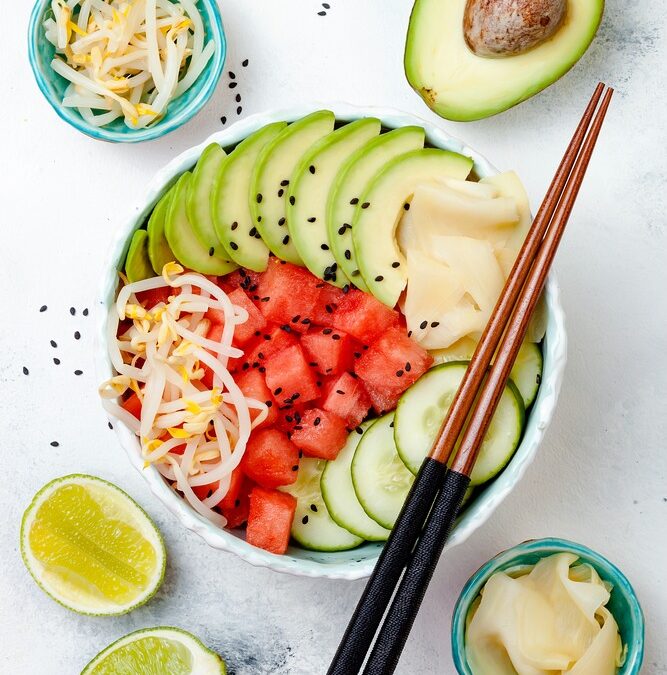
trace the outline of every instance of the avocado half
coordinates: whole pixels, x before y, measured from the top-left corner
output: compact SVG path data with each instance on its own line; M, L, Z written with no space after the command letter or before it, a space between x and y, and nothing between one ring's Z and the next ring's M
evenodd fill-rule
M485 118L503 111L534 95L557 80L575 64L587 49L599 26L604 8L604 0L568 0L566 14L562 24L550 39L524 53L500 58L481 57L471 52L464 38L463 21L466 0L415 0L409 24L404 60L405 71L409 83L438 115L454 121L468 121Z

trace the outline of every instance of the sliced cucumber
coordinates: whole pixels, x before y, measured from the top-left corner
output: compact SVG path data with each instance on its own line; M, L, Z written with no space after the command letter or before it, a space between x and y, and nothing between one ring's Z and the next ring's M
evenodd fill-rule
M125 264L125 271L129 281L133 282L152 277L154 276L150 260L148 254L148 232L142 228L134 232L130 244Z
M249 136L240 143L221 165L211 197L211 212L217 236L233 260L240 265L249 269L259 272L266 270L269 251L261 236L252 220L250 208L250 200L261 201L264 195L258 194L251 195L251 177L256 160L263 147L277 136L286 126L286 122L276 122L263 127Z
M398 455L393 436L393 428L394 412L377 419L365 433L355 452L351 467L352 481L357 498L368 515L385 529L392 529L415 477L408 471Z
M286 209L288 187L293 178L294 170L300 159L313 144L333 130L335 119L334 113L326 110L320 110L292 123L262 149L256 161L251 180L251 195L263 194L261 203L251 199L250 207L253 221L269 249L280 259L298 265L304 265L289 234Z
M354 455L363 435L354 430L349 436L346 444L340 451L335 460L327 462L321 478L321 489L324 500L330 515L340 526L369 541L384 541L388 538L390 531L382 527L365 512L355 493L351 473L351 466ZM363 423L359 428L362 434L373 424L374 420Z
M187 215L195 233L204 247L220 257L229 258L229 254L216 235L210 208L211 196L217 176L226 157L225 151L216 143L211 143L203 151L193 171L186 202Z
M291 532L292 537L305 548L320 551L340 551L354 548L362 543L363 539L350 532L337 524L330 516L321 493L320 482L326 461L312 458L304 458L300 461L297 481L293 484L279 489L293 495L298 500Z
M432 368L404 393L397 406L394 436L399 455L410 471L416 474L430 449L467 368L469 362L450 362ZM519 444L524 426L525 414L522 397L512 382L508 381L482 445L471 476L471 485L481 484L496 475L508 462Z
M524 342L519 351L510 375L512 380L521 394L526 409L534 402L541 380L543 364L543 356L539 345L531 342Z
M172 187L168 192L163 195L155 206L147 224L148 240L148 255L153 269L156 275L160 275L165 264L177 260L167 241L165 234L165 222L170 202L173 196L174 188Z
M195 234L186 212L186 198L191 178L191 172L184 172L174 187L174 193L169 205L165 222L165 233L168 243L178 262L187 267L202 274L223 275L236 269L236 264L211 254L201 243Z

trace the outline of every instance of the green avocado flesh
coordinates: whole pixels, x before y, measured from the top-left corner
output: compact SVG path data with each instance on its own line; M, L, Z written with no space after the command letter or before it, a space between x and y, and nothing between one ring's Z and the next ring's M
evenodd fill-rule
M172 187L169 191L162 196L154 208L147 225L148 239L148 254L153 270L156 275L160 275L165 264L175 260L175 256L168 243L165 234L165 222L170 202L173 196L174 188Z
M313 145L300 160L294 172L294 178L288 189L287 220L290 235L305 266L315 275L339 287L349 284L349 280L339 268L330 248L326 222L327 214L326 206L329 193L338 171L349 156L370 139L380 134L381 122L374 118L365 118L350 123L332 132Z
M249 200L262 201L262 194L251 194L250 189L252 172L260 151L286 127L286 122L276 122L263 127L240 143L222 164L211 198L211 208L216 234L233 260L238 264L249 269L260 272L267 268L269 250L252 220Z
M423 147L425 135L424 129L420 127L403 127L373 138L362 146L347 159L339 171L330 191L327 206L327 226L329 245L339 268L360 290L369 291L358 269L353 245L351 225L355 209L361 194L374 175L391 159L406 152Z
M229 255L216 235L210 208L210 196L213 190L217 176L226 157L225 151L216 143L212 143L204 149L193 171L187 196L186 204L187 214L196 236L207 250L212 250L215 254L229 259Z
M130 244L126 260L125 270L129 281L133 282L154 276L150 260L148 254L147 244L148 234L146 230L141 229L134 231Z
M596 32L603 13L604 0L568 0L566 14L562 24L550 39L523 53L496 58L481 57L471 51L464 39L463 20L466 0L415 0L408 29L404 60L405 71L410 84L436 113L449 120L464 121L480 119L499 113L534 95L557 80L575 64L587 49Z
M191 172L184 172L174 187L174 193L168 208L165 223L165 234L170 247L174 253L177 261L186 267L203 274L218 275L224 275L236 269L236 264L227 260L220 258L204 246L196 235L187 215L186 201L192 176Z
M271 252L281 259L299 265L304 265L288 232L286 210L288 186L293 179L295 169L299 160L315 142L333 131L335 119L334 112L324 110L315 112L292 123L271 141L264 146L257 159L251 178L251 195L262 194L262 200L251 199L250 206L253 222Z
M399 156L388 162L372 180L360 198L356 208L352 224L353 240L357 259L362 276L371 293L379 300L391 308L395 306L407 282L405 259L399 248L395 238L395 231L403 211L409 204L415 189L420 184L447 178L466 179L474 163L470 158L450 151L429 148L411 151Z

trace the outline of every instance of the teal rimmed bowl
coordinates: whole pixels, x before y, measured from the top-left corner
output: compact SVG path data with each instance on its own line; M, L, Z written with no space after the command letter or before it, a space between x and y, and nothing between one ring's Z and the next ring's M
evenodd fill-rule
M571 552L578 556L581 561L590 564L598 573L602 579L613 584L610 600L607 606L617 622L623 644L628 646L625 664L618 670L618 675L635 675L639 673L643 658L644 646L644 619L640 604L629 581L619 569L600 554L580 544L557 538L546 538L527 541L500 553L486 563L472 575L464 587L454 608L452 624L452 654L455 666L459 675L473 675L465 657L465 636L466 618L472 604L489 578L495 573L519 565L533 565L543 558L556 553Z
M59 117L83 133L93 138L106 141L132 143L156 139L176 129L191 119L201 109L211 96L221 75L226 55L226 41L222 21L216 0L198 0L197 5L200 11L205 30L205 41L213 39L217 46L214 54L190 89L169 103L164 117L155 124L143 129L132 129L126 126L122 117L103 127L97 127L86 122L76 109L64 107L61 102L69 82L53 71L50 65L55 52L54 46L46 39L42 23L50 8L50 0L37 0L30 16L28 36L29 59L38 86Z

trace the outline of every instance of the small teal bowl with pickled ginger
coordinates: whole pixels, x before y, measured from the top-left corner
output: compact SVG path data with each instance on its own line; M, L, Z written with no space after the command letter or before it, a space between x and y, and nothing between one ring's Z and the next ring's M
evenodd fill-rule
M122 116L103 126L97 126L84 118L76 108L63 106L63 98L70 82L52 69L51 64L55 54L55 47L46 37L43 24L46 19L54 17L50 0L37 0L31 13L28 32L28 52L30 64L37 83L43 95L59 117L79 131L95 139L111 142L133 143L156 139L178 128L196 115L211 97L221 76L226 56L226 40L222 20L216 0L193 0L200 13L204 31L204 45L213 40L215 46L213 54L194 82L185 92L169 101L165 111L159 120L143 128L132 128L126 125Z
M640 672L644 651L644 619L642 610L634 590L625 575L613 564L600 554L578 543L556 538L545 538L524 542L500 553L479 568L470 578L462 590L453 612L451 641L453 661L459 675L474 675L466 660L465 635L468 615L472 605L491 576L497 572L525 565L534 565L540 560L557 553L572 553L578 556L578 562L588 563L596 570L602 580L612 583L611 597L606 606L617 622L623 646L626 650L625 660L616 675L636 675Z

